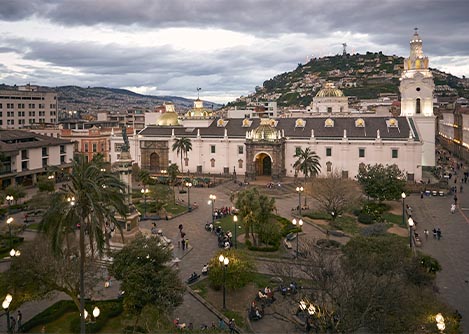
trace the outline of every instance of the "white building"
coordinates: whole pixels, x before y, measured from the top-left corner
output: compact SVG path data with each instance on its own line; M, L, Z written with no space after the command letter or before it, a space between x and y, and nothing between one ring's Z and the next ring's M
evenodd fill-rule
M57 93L53 90L41 87L29 85L13 87L10 89L0 89L0 128L7 129L18 129L39 123L57 123Z
M435 153L423 150L431 147L430 142L434 142L434 126L432 134L430 124L434 119L433 113L427 110L426 103L420 113L407 109L401 117L383 116L353 116L348 113L347 97L339 90L327 84L313 104L320 111L315 117L283 118L213 118L209 115L179 119L176 113L168 112L162 115L157 124L149 125L130 140L130 152L134 160L141 168L157 173L166 168L172 162L181 165L181 159L171 148L176 138L186 137L191 139L192 149L182 161L181 171L195 173L227 174L236 173L249 180L262 176L270 177L274 180L295 176L293 165L296 160L294 156L299 148L309 148L319 156L321 165L321 176L336 171L341 172L344 177L356 177L360 164L379 164L388 165L395 164L407 174L408 180L421 181L423 163L431 164L431 155ZM431 82L422 81L417 70L413 70L417 75L403 74L403 84L408 88L410 79L424 90L431 90ZM111 162L117 161L119 155L118 148L123 139L115 135L111 140ZM407 88L400 88L406 100L411 98ZM428 95L419 95L421 100L426 99Z

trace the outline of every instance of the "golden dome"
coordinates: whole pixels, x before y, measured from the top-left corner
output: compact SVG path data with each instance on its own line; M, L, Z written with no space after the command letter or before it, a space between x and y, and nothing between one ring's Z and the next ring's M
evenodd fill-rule
M253 130L252 135L252 139L255 141L274 141L277 137L277 130L273 127L272 127L270 122L268 121L270 120L261 120L261 124L255 129Z
M166 112L159 118L157 123L159 127L160 126L174 126L179 125L178 116L177 112L171 111L170 112Z
M331 83L326 83L325 87L319 91L316 95L316 97L342 97L344 96L343 92L339 89L335 88L335 86Z

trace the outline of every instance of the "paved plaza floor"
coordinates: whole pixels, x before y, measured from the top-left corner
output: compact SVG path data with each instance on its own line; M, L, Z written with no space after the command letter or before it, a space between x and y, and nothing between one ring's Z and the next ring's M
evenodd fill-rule
M469 261L467 257L469 229L469 197L463 193L459 194L458 209L455 214L450 214L450 205L453 201L453 196L437 197L425 197L421 199L419 195L413 194L407 197L406 202L413 207L413 217L417 224L417 231L423 236L423 229L431 230L435 227L440 227L444 237L440 240L435 240L431 237L427 240L423 240L421 250L433 256L440 261L443 268L442 272L437 275L437 283L442 297L462 314L463 328L469 330ZM227 182L215 188L192 188L191 193L191 200L198 202L198 208L189 213L167 221L163 220L155 222L166 236L172 239L175 246L174 255L181 259L178 265L181 279L185 281L193 271L200 273L203 265L219 250L215 235L206 231L204 227L206 222L211 220L211 206L207 204L210 193L217 196L215 207L233 206L229 199L231 192L245 189L232 182ZM202 324L218 323L218 317L187 292L183 304L176 309L174 316L179 317L182 322L193 323L195 329ZM273 317L255 323L253 327L256 333L298 333L302 331L293 325L286 325L284 319L277 319ZM276 206L279 215L292 219L292 209L299 202L296 192L288 193L273 190L272 194L276 199ZM55 295L50 299L26 304L21 306L24 321L26 321L59 299L66 298L61 295ZM177 247L177 240L180 240L178 225L182 224L190 245L189 250L184 251ZM306 224L303 226L305 238L324 238L323 232L313 226ZM117 282L109 289L103 289L102 298L114 298L120 290ZM149 232L151 225L151 221L142 221L139 228L145 232ZM4 330L5 322L0 320L0 332ZM180 199L187 199L182 193ZM0 268L5 270L5 263ZM307 199L310 204L312 199Z

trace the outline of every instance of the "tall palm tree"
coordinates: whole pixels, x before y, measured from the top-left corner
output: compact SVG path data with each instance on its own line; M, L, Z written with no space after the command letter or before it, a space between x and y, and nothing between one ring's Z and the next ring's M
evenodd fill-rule
M304 177L304 183L306 186L306 179L310 176L315 176L319 174L321 169L321 165L319 161L319 157L315 151L311 151L309 147L304 150L300 147L295 154L294 157L297 158L293 166L297 172L299 171L303 173ZM304 197L305 203L306 207L306 194Z
M128 210L125 201L125 184L115 175L103 168L103 159L94 159L87 163L83 156L79 156L73 161L71 172L66 173L70 180L65 189L61 189L53 195L50 206L42 218L42 229L51 236L53 250L59 256L63 253L65 248L70 245L68 241L76 236L76 227L79 226L80 279L80 297L81 333L85 334L84 298L85 298L84 275L85 262L88 255L90 262L96 254L102 254L109 236L105 232L106 223L113 223L120 228L116 218L117 214L124 218Z
M187 157L188 152L192 150L192 146L191 139L186 137L182 137L180 138L176 138L175 141L172 146L172 150L176 152L179 157L180 155L181 163L181 173L183 173L183 155L186 159Z
M175 187L177 179L178 173L179 175L179 170L177 164L174 164L174 163L170 165L167 170L169 179L169 183L172 185L173 191L173 201L175 204Z

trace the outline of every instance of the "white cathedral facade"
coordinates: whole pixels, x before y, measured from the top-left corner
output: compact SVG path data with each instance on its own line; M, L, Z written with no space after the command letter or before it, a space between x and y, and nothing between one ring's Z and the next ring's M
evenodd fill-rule
M170 104L155 125L149 125L129 139L132 159L142 168L154 173L159 173L171 163L179 164L179 171L209 174L235 174L240 178L251 180L265 175L275 180L295 176L294 163L296 150L309 148L319 156L321 165L321 175L339 171L343 177L355 178L361 164L395 164L406 174L409 181L419 181L422 177L422 166L435 166L435 117L433 113L433 93L434 85L427 58L422 51L422 42L416 30L410 42L410 56L406 59L400 87L402 99L401 115L397 117L363 116L350 116L343 105L342 96L335 88L327 86L315 96L321 98L323 94L325 99L315 99L315 105L318 111L315 116L300 118L228 119L218 118L210 110L205 110L200 100L196 100L193 108L181 120ZM172 148L176 138L189 137L193 148L182 161ZM111 162L118 161L122 138L116 135L111 138Z

